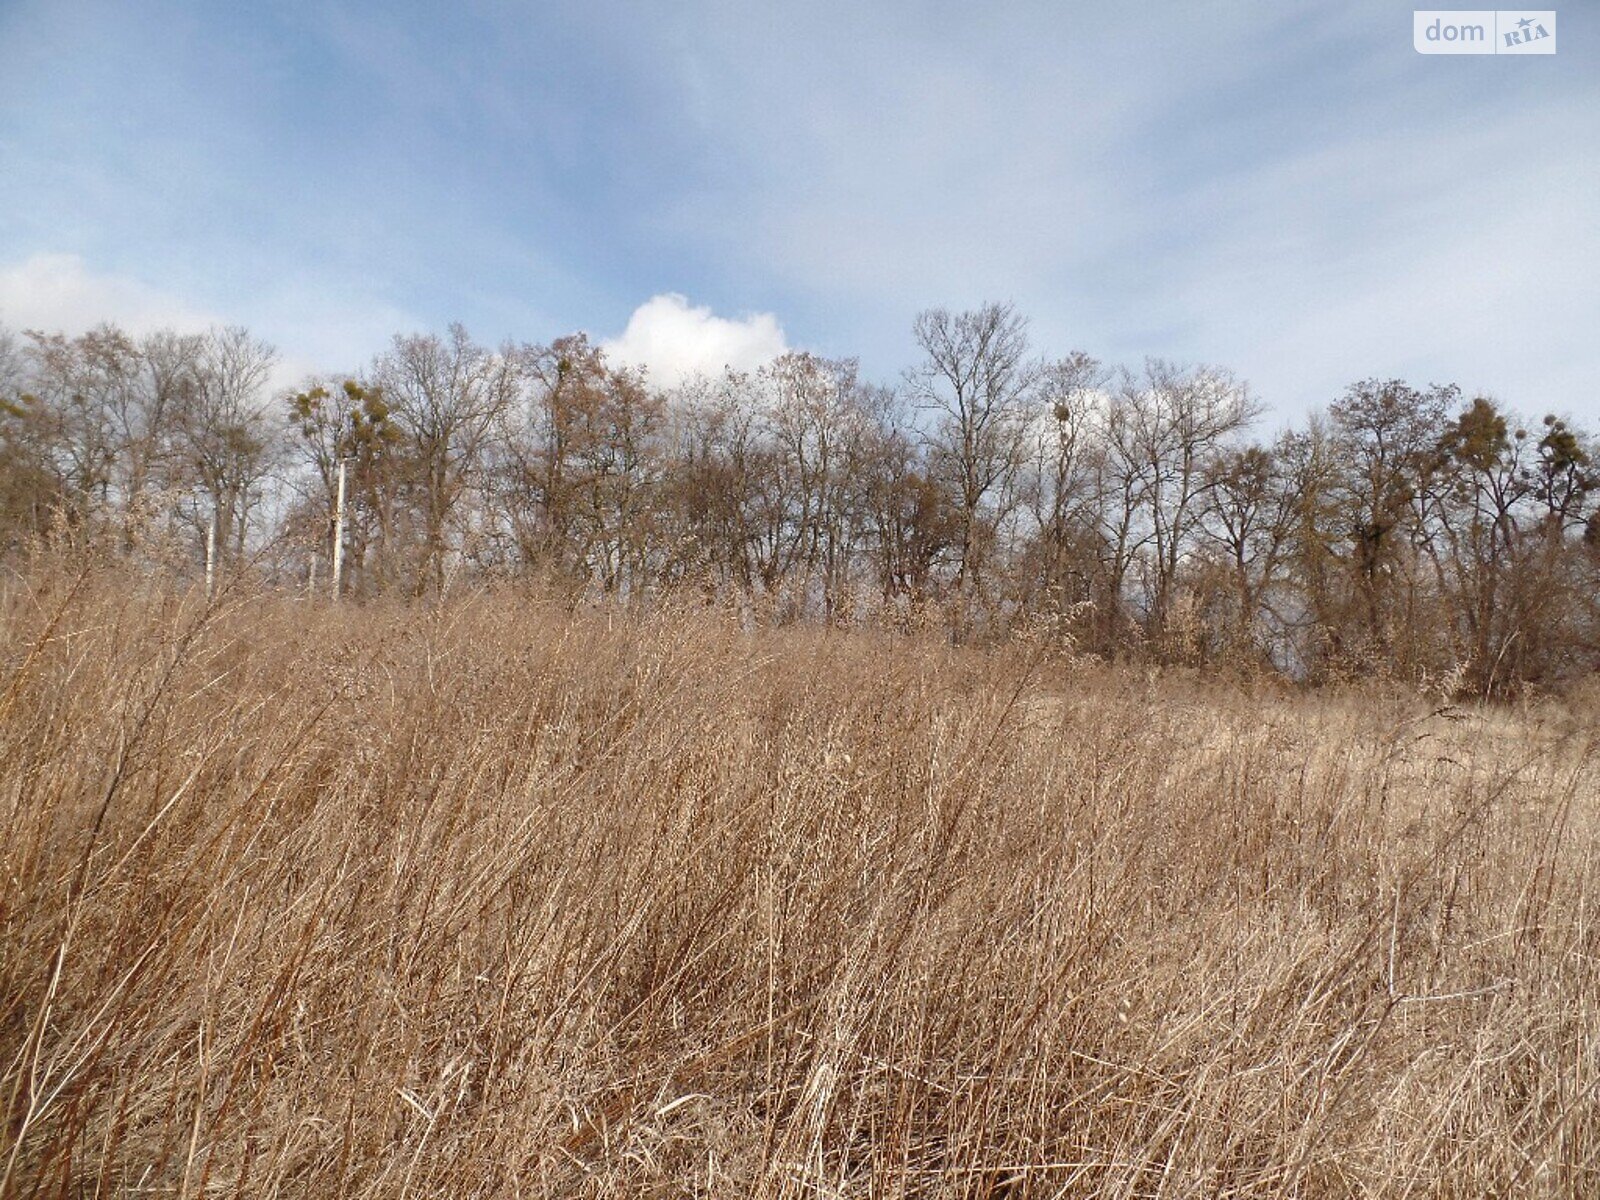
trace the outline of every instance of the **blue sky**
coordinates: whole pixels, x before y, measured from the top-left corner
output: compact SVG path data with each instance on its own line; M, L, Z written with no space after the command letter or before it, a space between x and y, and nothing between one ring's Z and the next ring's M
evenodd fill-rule
M918 308L1009 299L1030 316L1039 349L1135 363L1147 354L1230 366L1286 417L1326 403L1348 380L1373 375L1460 383L1526 409L1600 417L1600 6L1561 9L1555 57L1422 57L1411 46L1411 8L1376 0L1310 5L1281 0L1181 5L790 3L565 4L89 3L0 0L0 320L10 326L242 322L277 344L293 369L359 367L395 332L462 321L483 340L543 340L580 327L671 374L670 355L752 356L782 345L860 357L867 375L890 381L915 357L908 329Z

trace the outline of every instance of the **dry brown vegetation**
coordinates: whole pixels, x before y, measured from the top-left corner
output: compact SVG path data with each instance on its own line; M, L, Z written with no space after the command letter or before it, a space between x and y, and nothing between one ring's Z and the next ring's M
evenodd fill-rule
M330 606L256 592L217 599L114 572L6 583L0 616L0 1192L6 1195L583 1196L1591 1195L1600 1173L1596 716L1575 704L1442 712L1401 693L1311 694L1109 672L1019 646L983 653L915 639L799 628L748 633L714 614L576 612L527 594L462 595L436 607Z

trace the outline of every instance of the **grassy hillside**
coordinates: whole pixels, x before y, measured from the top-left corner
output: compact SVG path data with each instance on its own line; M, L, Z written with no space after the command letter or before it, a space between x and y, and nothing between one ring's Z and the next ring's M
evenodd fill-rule
M1018 647L989 655L911 639L799 629L748 634L711 614L576 614L527 595L468 596L429 611L226 594L214 605L118 574L8 584L0 622L0 1194L60 1196L1261 1196L1582 1194L1600 1186L1600 718L1575 704L1445 713L1396 693L1259 695L1220 683L1126 675Z

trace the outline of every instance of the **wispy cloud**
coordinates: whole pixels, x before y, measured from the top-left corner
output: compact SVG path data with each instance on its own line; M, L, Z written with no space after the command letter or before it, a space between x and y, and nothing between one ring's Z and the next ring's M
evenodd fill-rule
M114 321L130 332L141 333L165 327L194 332L220 322L216 316L197 311L180 298L130 278L92 271L80 256L68 254L38 254L11 265L0 264L0 322L12 328L78 334L106 321Z
M137 336L160 328L195 333L242 321L241 313L201 310L174 293L131 276L94 270L80 256L69 254L36 254L13 264L0 264L0 324L10 329L79 334L106 322ZM250 328L280 350L271 384L285 388L308 374L323 371L356 371L394 332L417 327L419 323L399 310L377 303L364 304L311 289L300 290L291 286L257 298L248 311Z
M784 340L862 359L866 373L890 380L911 357L910 320L919 307L1009 298L1030 315L1042 349L1225 362L1291 415L1325 401L1355 376L1405 374L1495 389L1509 402L1600 415L1594 391L1600 208L1600 73L1574 13L1559 55L1541 59L1419 57L1411 47L1410 12L1376 0L1330 6L1251 0L1225 6L1091 8L1025 0L730 5L703 0L656 8L480 0L449 8L356 0L203 10L162 0L130 5L18 0L0 12L12 69L0 82L0 264L73 254L87 273L138 281L175 304L249 323L304 358L360 362L394 330L461 320L487 341L621 328L645 296L644 324L701 347L716 329L660 299L684 294L717 313L780 313Z

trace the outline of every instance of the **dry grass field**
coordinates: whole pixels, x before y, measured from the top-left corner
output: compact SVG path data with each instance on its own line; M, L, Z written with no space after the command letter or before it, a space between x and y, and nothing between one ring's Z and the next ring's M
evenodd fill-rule
M605 614L512 593L466 596L429 608L313 604L288 597L226 592L214 603L125 575L9 580L0 602L0 1196L653 1196L980 1197L1595 1195L1600 1191L1600 716L1574 702L1457 711L1393 690L1319 694L1108 670L1027 647L961 651L932 640L796 628L749 633L712 613Z

